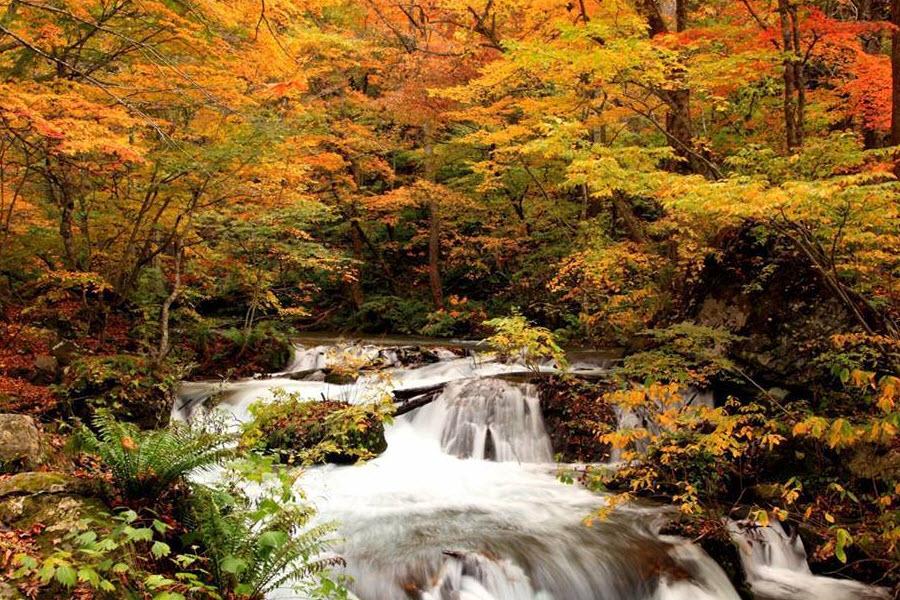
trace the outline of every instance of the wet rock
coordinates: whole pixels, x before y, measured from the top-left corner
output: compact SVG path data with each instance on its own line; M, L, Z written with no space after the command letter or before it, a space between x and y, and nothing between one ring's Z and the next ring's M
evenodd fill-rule
M373 457L383 452L387 447L382 420L376 408L363 407L332 400L306 401L292 399L283 402L271 404L258 414L252 428L245 433L244 442L278 454L288 464L319 464L323 463L352 464L360 460Z
M0 600L19 600L25 598L17 589L10 585L4 582L0 582Z
M18 470L35 468L41 464L43 459L40 433L31 416L15 414L0 414L0 472L12 472Z
M723 328L738 336L732 354L758 382L799 389L807 388L830 377L816 356L830 350L829 340L834 333L858 330L858 325L847 309L822 282L817 272L789 241L775 234L760 235L762 225L750 221L721 233L715 244L717 251L708 255L703 271L681 301L683 316L701 325Z
M29 471L17 474L0 481L0 499L6 499L10 497L41 494L86 493L88 489L88 485L85 481L63 473L46 471L48 472Z

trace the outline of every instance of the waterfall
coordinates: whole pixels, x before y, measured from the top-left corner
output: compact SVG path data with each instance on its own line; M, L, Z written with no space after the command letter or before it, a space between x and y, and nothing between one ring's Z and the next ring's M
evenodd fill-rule
M564 485L555 478L550 441L544 427L536 386L497 377L528 372L522 365L506 364L481 356L457 357L454 353L431 351L432 363L406 368L398 350L371 345L356 347L322 345L300 350L287 373L227 383L185 383L172 417L187 420L208 409L226 413L236 424L250 419L249 405L273 400L277 388L313 400L326 398L358 403L370 401L373 393L444 386L433 402L396 419L385 431L388 449L377 458L355 467L329 465L308 469L297 483L318 510L317 520L338 523L341 542L336 549L344 558L352 592L364 600L740 600L721 568L698 547L682 539L658 535L665 509L628 506L617 509L609 518L588 526L581 520L603 505L604 498L576 485ZM787 585L786 577L800 577L820 582L798 563L784 563L799 552L794 545L784 550L778 537L768 541L768 558L754 556L748 537L747 574L756 591L774 578L765 569L779 569L779 585ZM329 384L317 377L304 381L288 375L339 365L343 359L377 361L381 369L346 384ZM830 591L821 595L772 595L772 599L795 598L843 600L852 596L828 595L834 587L809 588ZM642 416L621 414L620 425L642 426ZM273 592L272 599L297 598L291 589ZM689 394L684 402L711 402L710 396ZM200 410L205 399L215 396L215 407Z
M534 385L512 383L497 379L471 379L449 382L435 401L419 410L412 420L415 426L439 436L443 451L457 457L489 460L539 463L552 461L552 448L542 420L537 392Z
M764 526L748 521L729 521L728 526L732 538L739 548L742 565L748 582L755 596L761 600L885 600L890 596L886 590L865 585L855 581L813 575L808 565L806 551L799 535L788 535L777 521Z

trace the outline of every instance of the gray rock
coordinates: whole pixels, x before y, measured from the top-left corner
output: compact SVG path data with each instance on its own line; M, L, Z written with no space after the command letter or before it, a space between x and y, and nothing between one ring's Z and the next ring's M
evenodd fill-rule
M82 493L87 490L88 484L77 478L63 473L47 471L22 472L0 481L0 500L15 496L25 496L42 494Z
M18 470L30 470L40 465L43 458L40 433L33 419L27 415L9 414L0 414L0 472L8 472Z

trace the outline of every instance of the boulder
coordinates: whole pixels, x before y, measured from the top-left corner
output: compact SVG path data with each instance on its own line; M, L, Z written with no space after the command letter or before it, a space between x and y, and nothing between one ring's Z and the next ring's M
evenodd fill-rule
M43 457L41 445L40 433L34 421L30 416L15 414L0 414L0 472L8 472L33 469L42 463Z
M98 521L108 519L107 511L101 501L86 495L91 493L91 486L88 482L62 473L52 472L24 472L0 481L0 527L30 531L36 524L44 526L35 540L39 547L46 549L54 547L70 532L76 528L79 521L89 517Z

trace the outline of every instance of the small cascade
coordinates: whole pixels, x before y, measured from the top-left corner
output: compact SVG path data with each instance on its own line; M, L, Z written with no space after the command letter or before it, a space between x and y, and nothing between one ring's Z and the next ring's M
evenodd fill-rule
M552 461L551 442L544 428L537 391L534 385L508 382L497 378L456 380L447 384L438 398L429 405L420 409L412 423L438 436L444 452L460 458L471 458L504 462L508 461L538 463Z
M802 541L798 534L788 535L779 522L773 522L766 526L747 521L730 521L728 525L730 534L740 551L740 557L747 581L756 597L762 600L886 600L889 596L886 590L865 585L855 581L813 575L807 563L807 555Z

